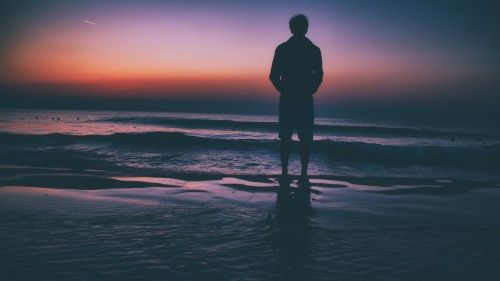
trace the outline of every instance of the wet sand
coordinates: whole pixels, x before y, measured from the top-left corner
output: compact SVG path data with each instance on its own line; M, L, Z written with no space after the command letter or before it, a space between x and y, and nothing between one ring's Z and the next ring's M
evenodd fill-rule
M300 188L295 177L289 187L280 186L276 175L232 175L184 174L147 176L127 175L98 171L77 171L3 166L0 172L0 237L1 271L6 280L107 280L111 279L174 280L466 280L497 280L500 276L496 263L500 258L500 184L496 182L464 181L449 179L371 178L315 176L310 179L311 188Z

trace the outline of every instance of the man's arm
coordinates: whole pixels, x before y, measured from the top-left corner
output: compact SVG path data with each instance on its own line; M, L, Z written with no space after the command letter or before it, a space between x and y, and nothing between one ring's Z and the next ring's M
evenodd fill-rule
M280 52L278 47L275 52L275 53L272 64L270 75L269 77L272 83L277 90L281 93L281 87L282 83L281 79L282 69L282 65Z
M317 53L314 57L314 70L313 74L314 90L314 94L318 90L323 80L323 76L322 61L322 57L321 52L319 48L317 48Z

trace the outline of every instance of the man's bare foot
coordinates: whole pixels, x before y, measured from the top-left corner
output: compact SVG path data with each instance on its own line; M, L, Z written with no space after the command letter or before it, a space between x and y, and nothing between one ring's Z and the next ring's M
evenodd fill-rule
M309 178L306 173L306 175L301 175L297 183L299 187L304 188L310 188L311 186L311 182L310 184Z
M285 186L289 187L292 182L292 179L290 175L287 174L283 175L282 173L282 175L278 177L278 181L280 185L281 186Z

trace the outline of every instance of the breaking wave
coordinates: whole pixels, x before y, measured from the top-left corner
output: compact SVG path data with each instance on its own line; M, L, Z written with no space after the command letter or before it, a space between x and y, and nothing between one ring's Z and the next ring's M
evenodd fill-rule
M317 156L329 159L333 161L350 163L355 162L360 162L384 165L416 165L476 168L490 170L500 170L500 144L469 146L428 146L406 145L384 145L369 143L326 140L315 141L313 151ZM57 147L62 149L66 146L81 144L89 146L96 145L100 146L119 147L126 150L139 148L143 150L159 151L174 150L181 148L189 150L194 149L200 150L223 151L228 150L235 151L251 149L257 149L272 154L276 153L278 145L278 140L231 139L222 139L192 136L175 132L149 132L145 133L117 133L109 135L85 135L81 136L61 134L31 135L1 133L0 145L13 151L21 151L26 147Z

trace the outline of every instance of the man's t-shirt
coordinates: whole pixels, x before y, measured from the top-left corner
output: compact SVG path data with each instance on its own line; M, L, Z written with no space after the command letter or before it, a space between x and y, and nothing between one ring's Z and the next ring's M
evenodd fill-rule
M307 100L312 100L312 96L318 89L322 81L323 76L321 50L312 43L306 36L293 36L286 42L281 44L277 47L273 61L270 75L270 79L277 90L281 93L280 100L296 99Z

